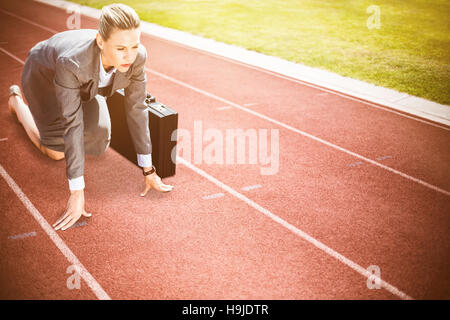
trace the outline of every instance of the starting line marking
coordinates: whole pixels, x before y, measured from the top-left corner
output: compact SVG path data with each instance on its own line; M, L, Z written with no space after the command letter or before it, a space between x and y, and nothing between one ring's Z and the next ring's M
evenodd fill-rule
M361 161L357 161L359 162L350 163L348 166L352 167L357 166L363 165L365 163Z
M222 197L225 195L222 193L218 193L210 195L206 196L203 196L203 199L207 200L211 199L220 198L218 197Z
M77 222L74 224L69 228L68 229L80 227L87 225L87 222L85 221L81 221L83 222Z
M34 231L33 230L32 232L21 234L10 236L8 236L8 239L14 240L19 239L21 239L29 237L35 236L38 234Z
M255 189L263 187L259 184L255 185L254 185L241 188L241 190L246 191L247 191Z
M218 110L225 110L233 108L230 106L223 106L225 107L220 107L216 109Z
M392 156L387 155L389 156L385 156L377 158L375 159L377 160L383 160L392 158Z

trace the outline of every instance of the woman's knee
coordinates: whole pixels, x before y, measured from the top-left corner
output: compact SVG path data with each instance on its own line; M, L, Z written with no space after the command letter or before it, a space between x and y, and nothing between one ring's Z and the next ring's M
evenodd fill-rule
M65 155L64 152L61 152L49 149L45 147L45 152L51 159L56 160L60 160L64 159Z

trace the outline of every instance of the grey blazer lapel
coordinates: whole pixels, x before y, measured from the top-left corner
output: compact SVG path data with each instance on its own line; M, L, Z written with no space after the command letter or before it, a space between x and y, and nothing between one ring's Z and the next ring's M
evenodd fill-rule
M93 60L94 64L92 69L91 67L91 73L90 77L92 81L92 85L90 91L90 99L93 99L98 92L99 76L100 53L100 49L98 47L96 43L95 44L93 50Z
M112 86L111 92L109 96L111 96L116 90L121 89L127 87L130 83L130 79L129 81L128 76L130 69L127 72L123 73L116 70Z
M92 81L92 85L90 89L90 99L94 98L98 92L100 65L100 56L101 52L96 43L93 49L93 63L94 67L90 69L90 77ZM116 70L113 80L111 91L108 95L108 97L112 95L116 90L126 87L130 84L129 76L130 72L130 68L128 71L123 73Z

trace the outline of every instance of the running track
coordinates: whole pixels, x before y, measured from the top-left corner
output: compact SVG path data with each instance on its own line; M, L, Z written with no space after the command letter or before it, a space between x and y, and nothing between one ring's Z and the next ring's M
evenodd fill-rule
M189 162L180 155L175 176L163 180L175 186L172 192L164 194L152 191L142 199L143 181L140 171L111 148L103 156L86 158L86 209L94 217L80 219L78 226L63 232L54 232L49 226L62 214L69 196L64 161L57 162L43 156L28 139L22 127L12 119L7 108L8 86L20 82L20 74L29 49L36 43L66 29L67 12L50 6L25 0L11 2L1 0L0 5L0 97L4 104L0 111L0 298L5 299L406 299L450 299L449 241L450 183L450 127L409 116L310 85L144 34L140 38L150 54L147 63L148 91L179 113L179 127L194 132L194 121L201 121L204 130L215 127L225 135L226 129L268 129L279 129L279 172L275 175L260 175L260 165L223 165ZM69 290L67 267L78 265L82 278L80 289ZM371 264L381 269L381 289L368 289L367 280ZM82 16L81 28L97 28L96 20Z

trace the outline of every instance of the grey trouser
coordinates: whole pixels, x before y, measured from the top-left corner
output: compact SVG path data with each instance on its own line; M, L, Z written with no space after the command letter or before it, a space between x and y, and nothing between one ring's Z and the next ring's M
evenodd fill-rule
M94 155L100 155L106 151L110 144L111 134L111 126L110 117L105 97L97 94L94 99L86 102L82 102L84 126L84 136L85 154ZM59 116L57 116L54 121L44 123L35 117L36 125L40 133L41 144L53 150L64 152L65 148L64 143L64 128L61 120Z

